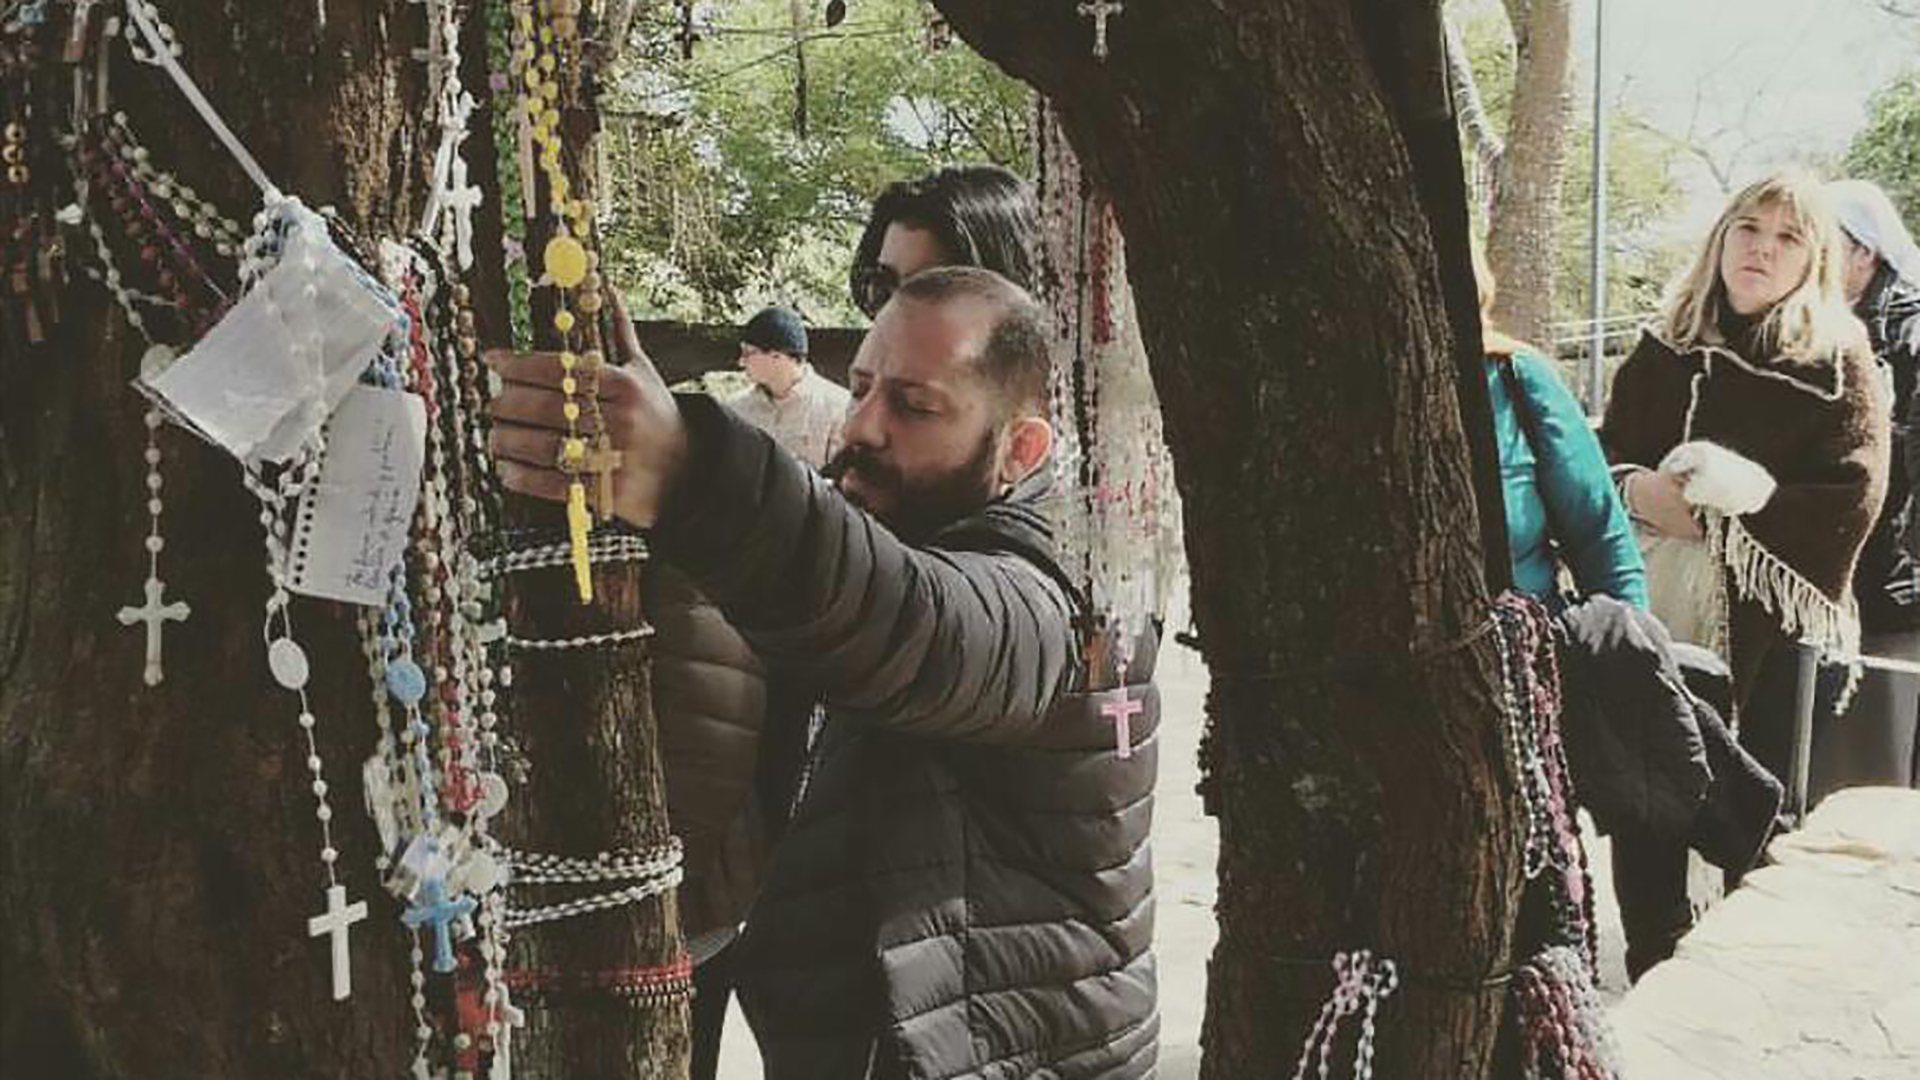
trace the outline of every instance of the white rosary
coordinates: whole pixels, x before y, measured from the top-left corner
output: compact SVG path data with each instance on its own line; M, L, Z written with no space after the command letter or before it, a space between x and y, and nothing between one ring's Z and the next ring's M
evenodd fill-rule
M164 679L162 640L163 625L168 621L181 622L189 617L192 608L183 601L164 602L165 584L159 575L159 557L165 546L160 526L164 503L161 493L163 484L159 468L162 458L157 442L157 431L163 419L159 410L149 409L143 414L147 437L144 455L149 531L144 543L149 559L149 571L144 587L145 604L123 607L118 613L118 620L127 627L144 622L146 629L146 645L143 678L148 687L158 686Z
M1377 1012L1381 1003L1398 988L1399 978L1394 960L1384 958L1375 959L1370 950L1336 953L1332 962L1337 981L1330 997L1323 1006L1304 1045L1292 1080L1305 1080L1308 1064L1317 1055L1317 1075L1320 1080L1328 1080L1331 1056L1340 1025L1348 1017L1360 1013L1360 1029L1356 1044L1353 1076L1358 1080L1371 1080Z

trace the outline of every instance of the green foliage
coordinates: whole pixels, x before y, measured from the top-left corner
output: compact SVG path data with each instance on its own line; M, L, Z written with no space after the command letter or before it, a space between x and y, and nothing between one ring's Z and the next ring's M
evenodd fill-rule
M1875 93L1868 104L1868 125L1855 136L1845 156L1845 170L1848 175L1876 182L1887 191L1909 223L1920 223L1920 71L1913 71L1895 79Z
M1700 238L1674 235L1668 226L1674 214L1685 206L1686 196L1675 174L1680 151L1668 143L1645 133L1643 129L1616 120L1609 126L1607 152L1608 316L1647 315L1656 309L1667 282L1683 269ZM1568 173L1563 194L1563 219L1567 233L1560 252L1561 288L1556 301L1557 318L1568 321L1592 318L1591 263L1593 130L1590 120L1570 132Z
M1608 226L1608 317L1646 314L1656 308L1661 291L1691 253L1691 238L1674 237L1664 228L1686 200L1677 175L1680 150L1638 125L1622 106L1613 108L1608 128L1607 210ZM1591 98L1577 104L1568 133L1567 170L1563 187L1558 280L1553 312L1556 323L1583 323L1591 318L1591 249L1593 137ZM1454 6L1482 102L1494 131L1507 131L1517 60L1503 5L1485 0L1463 0ZM1569 329L1568 336L1584 339L1584 331Z
M802 2L805 134L799 130L801 97L794 41L794 9L789 0L726 0L698 5L698 24L714 28L688 61L680 55L678 6L654 4L616 84L605 97L608 213L603 244L611 277L635 298L635 313L697 321L735 321L767 301L794 304L816 323L852 323L857 317L845 293L848 264L871 198L886 184L956 162L991 161L1031 174L1031 92L959 44L931 49L924 0L859 0L846 21L829 30L816 0Z

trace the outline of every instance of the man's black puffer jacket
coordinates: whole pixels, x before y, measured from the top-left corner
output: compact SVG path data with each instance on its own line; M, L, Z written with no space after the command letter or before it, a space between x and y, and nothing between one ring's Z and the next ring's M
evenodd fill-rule
M672 494L653 535L660 554L689 572L774 671L788 668L822 690L828 714L805 797L773 860L736 952L741 997L772 1080L982 1077L1132 1078L1152 1075L1157 1049L1150 830L1159 720L1149 652L1129 675L1128 696L1146 707L1131 723L1131 756L1120 757L1101 696L1084 692L1073 586L1054 558L1050 526L1039 508L1047 469L919 548L903 543L767 439L709 401L681 398L698 469Z

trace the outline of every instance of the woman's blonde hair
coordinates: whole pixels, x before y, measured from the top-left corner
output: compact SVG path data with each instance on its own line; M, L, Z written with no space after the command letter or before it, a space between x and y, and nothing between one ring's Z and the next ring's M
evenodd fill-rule
M1773 205L1785 207L1808 245L1810 258L1805 277L1763 315L1758 326L1760 344L1772 352L1804 358L1830 357L1861 340L1862 328L1845 299L1842 236L1821 181L1806 172L1792 171L1765 177L1736 194L1714 225L1705 244L1689 270L1670 285L1663 303L1661 327L1672 343L1681 347L1728 344L1719 324L1731 310L1720 268L1728 234L1738 219Z
M1493 320L1493 309L1497 298L1498 284L1482 244L1476 235L1470 238L1470 254L1477 287L1484 350L1488 356L1507 358L1522 350L1536 351L1532 347L1500 330Z

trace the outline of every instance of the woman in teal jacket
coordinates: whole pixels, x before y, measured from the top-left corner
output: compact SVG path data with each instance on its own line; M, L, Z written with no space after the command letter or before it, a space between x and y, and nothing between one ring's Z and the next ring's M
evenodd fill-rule
M1489 316L1496 287L1477 248L1475 266L1480 286L1487 373L1496 440L1501 462L1508 537L1516 588L1543 600L1556 612L1566 601L1558 585L1556 556L1567 565L1579 595L1606 595L1644 609L1648 606L1645 570L1631 522L1615 491L1604 453L1581 408L1547 359L1493 327Z

